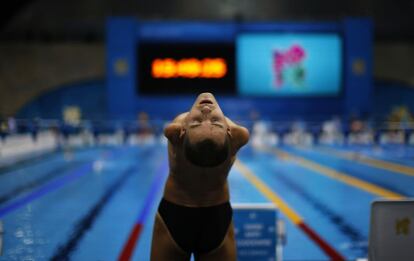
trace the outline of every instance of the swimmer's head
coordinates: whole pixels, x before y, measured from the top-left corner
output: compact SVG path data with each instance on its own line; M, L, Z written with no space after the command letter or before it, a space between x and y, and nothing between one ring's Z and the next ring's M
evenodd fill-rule
M184 139L184 148L187 159L194 164L203 167L213 167L222 163L228 158L229 150L229 127L223 113L214 97L211 93L201 93L198 97L186 117L184 121L185 134Z
M213 139L208 138L198 141L192 141L190 137L186 136L184 139L184 147L185 155L188 160L195 165L202 167L213 167L217 166L226 161L228 157L230 151L228 138L224 138L224 143L221 144Z

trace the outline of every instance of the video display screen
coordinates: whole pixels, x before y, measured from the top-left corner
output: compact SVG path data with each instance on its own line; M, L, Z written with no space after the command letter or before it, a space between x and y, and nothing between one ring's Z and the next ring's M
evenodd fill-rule
M212 92L216 94L236 94L235 77L235 50L234 43L138 43L137 86L138 94L149 95L166 95L189 94L198 94L202 92Z
M317 34L258 33L240 34L236 42L237 49L236 53L237 65L237 85L239 94L249 96L335 96L340 93L342 85L343 60L342 41L340 35L331 33Z

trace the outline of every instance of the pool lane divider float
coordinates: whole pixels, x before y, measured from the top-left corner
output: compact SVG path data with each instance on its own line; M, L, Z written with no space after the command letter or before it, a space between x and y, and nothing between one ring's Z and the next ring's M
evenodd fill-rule
M46 195L57 190L87 174L93 172L93 162L89 162L82 165L74 170L70 172L66 175L53 180L46 184L34 190L23 197L11 202L0 208L0 218L1 218L33 201ZM113 155L117 155L114 157L119 158L123 153L121 152L119 153L105 153L103 156L103 160L106 160Z
M336 212L328 206L321 201L321 200L292 179L288 177L287 173L279 170L271 170L273 173L272 178L276 180L281 183L299 196L306 202L311 206L318 212L327 218L343 235L349 239L354 247L352 248L353 252L358 252L357 256L364 256L368 252L367 245L360 243L363 242L367 242L367 238L355 227L350 223L347 222L345 217Z
M88 212L85 216L78 221L74 227L73 231L65 244L58 246L53 257L49 260L70 260L70 256L77 247L79 243L87 231L93 227L93 225L101 213L104 208L111 199L119 190L126 182L132 175L139 172L139 167L135 165L128 168L107 188L105 192L95 204Z
M276 205L280 210L290 221L304 232L331 260L339 261L346 260L341 254L330 245L319 235L309 226L306 223L302 217L292 208L278 195L252 172L248 167L241 162L242 161L236 160L235 165L236 169L257 189L270 201Z
M36 189L30 193L25 196L14 201L0 208L0 218L1 218L14 211L37 199L50 193L64 186L69 183L74 181L87 174L88 173L92 172L92 163L88 163L84 164L75 170L71 172L67 175L54 180Z
M151 208L154 204L154 202L157 198L157 195L161 188L168 173L168 162L165 158L159 167L156 171L156 175L152 183L149 191L145 199L144 204L139 213L137 219L121 252L117 260L124 261L129 261L132 257L145 223L147 219L150 212Z
M74 166L68 166L65 164L49 171L44 175L35 180L29 182L23 185L19 186L18 186L11 191L5 194L0 196L0 205L12 200L13 199L26 192L41 186L54 179L63 175L69 171L71 169L75 169L81 165L81 163L75 161Z
M42 153L33 157L28 158L26 159L22 159L12 163L9 166L9 164L2 166L0 166L0 176L4 175L9 174L17 170L22 170L20 169L26 168L32 165L37 164L40 162L45 161L50 159L55 155L56 151L57 150L53 150L53 151Z
M275 149L265 149L264 151L275 154L278 158L283 159L287 159L291 160L300 166L310 170L315 173L331 178L340 182L356 188L382 198L392 199L397 200L406 198L405 196L374 184L368 182L351 176L343 172L338 171L334 169L304 158L299 156L297 156L279 149L273 148Z
M338 157L344 159L352 161L356 161L369 166L390 171L397 174L401 174L409 176L414 177L414 167L412 167L379 159L376 159L362 154L358 152L352 152L340 151L336 149L325 147L319 149L322 153L333 155Z

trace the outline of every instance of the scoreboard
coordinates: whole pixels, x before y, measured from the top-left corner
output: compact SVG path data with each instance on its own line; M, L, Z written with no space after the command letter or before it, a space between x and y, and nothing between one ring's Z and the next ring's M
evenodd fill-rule
M160 95L188 94L204 92L213 92L217 94L236 94L235 73L235 56L234 44L227 43L141 43L137 46L138 64L137 68L138 90L139 94Z
M138 93L142 95L160 95L193 94L204 92L212 92L219 94L250 96L336 96L340 93L342 85L342 41L339 33L289 33L274 33L242 33L236 36L234 42L183 42L173 43L141 42L137 48L138 61L137 70Z

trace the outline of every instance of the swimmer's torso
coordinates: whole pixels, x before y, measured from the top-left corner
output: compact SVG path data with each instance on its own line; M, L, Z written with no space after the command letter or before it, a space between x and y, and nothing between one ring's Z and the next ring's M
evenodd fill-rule
M232 165L235 159L235 155L231 155L221 164L215 167L206 168L197 166L193 164L186 159L182 145L173 145L169 142L168 148L170 171L166 184L164 192L164 198L172 202L182 205L194 207L209 206L217 205L229 201L229 192L227 178Z
M179 115L164 129L164 133L168 140L168 150L170 173L167 180L164 192L164 198L169 201L180 205L192 207L204 207L218 205L229 201L229 191L227 179L230 170L235 160L237 152L242 146L246 144L249 138L249 133L247 129L236 124L224 115L221 110L213 95L209 93L204 93L199 95L190 111ZM197 165L188 159L188 151L184 151L183 137L190 138L190 131L193 138L205 135L217 140L222 140L228 147L229 151L224 161L213 167L206 167L201 165ZM223 135L228 142L223 141ZM212 155L206 153L206 158Z

